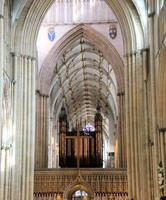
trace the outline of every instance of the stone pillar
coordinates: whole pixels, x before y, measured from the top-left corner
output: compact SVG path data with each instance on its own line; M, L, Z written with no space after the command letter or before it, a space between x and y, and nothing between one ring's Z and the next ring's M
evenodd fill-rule
M149 128L148 123L149 123L149 119L148 114L149 114L148 97L148 87L149 83L148 78L148 72L149 64L148 60L149 56L149 49L142 49L142 56L143 78L143 94L144 92L143 99L144 103L143 107L144 111L144 124L142 132L143 132L142 141L142 147L141 156L143 164L141 169L142 175L141 177L143 181L141 183L143 189L142 190L142 196L146 199L151 199L151 180L152 170L153 168L151 162L152 164L152 147L153 143L151 141Z
M13 114L14 112L13 120L13 124L15 137L13 143L14 147L14 151L13 155L15 159L15 162L13 167L12 186L12 193L11 200L33 200L33 192L34 156L35 134L35 127L34 129L35 123L35 68L36 66L35 59L27 56L19 55L13 55L14 78L15 82L14 91L14 99Z
M4 55L3 42L4 44L3 38L4 32L3 34L4 29L3 24L4 26L4 18L1 14L0 16L0 110L2 111L2 104L3 88L3 73L4 59ZM3 172L1 168L2 168L2 161L4 152L1 150L1 146L0 148L0 178L1 176L0 181L0 199L3 199L4 181L3 183ZM0 144L2 144L2 140L1 142L2 136L2 119L1 121L2 116L2 112L0 114Z
M148 111L148 108L146 102L147 102L147 98L146 89L144 92L144 68L146 69L148 68L147 64L147 57L148 55L146 53L144 60L142 51L138 51L136 54L136 68L135 72L137 76L136 83L136 112L136 121L137 133L135 137L135 142L137 147L136 150L137 153L136 158L136 164L135 168L137 172L137 184L136 191L137 199L145 199L149 197L149 188L147 188L148 183L147 183L149 180L147 176L147 171L149 163L147 160L146 153L146 149L147 143L146 145L147 131L144 125L148 122L145 120L147 120L146 116ZM144 193L145 191L145 187L146 189L146 193Z
M118 99L118 107L119 111L118 124L118 167L121 168L127 168L127 161L126 152L127 154L126 149L126 145L125 122L125 98L124 94L125 95L124 91L117 93Z
M132 196L134 199L135 195L136 191L135 192L136 187L135 170L135 157L134 134L134 121L133 104L133 75L132 77L133 71L132 54L130 54L128 59L128 72L129 86L128 84L129 90L129 100L128 98L129 104L129 130L130 150L130 163L131 169L130 169L132 184Z
M128 180L128 190L129 198L130 200L133 194L132 187L132 173L131 168L132 170L131 165L131 149L130 132L130 128L129 123L130 125L129 116L129 66L131 63L130 55L128 53L125 57L125 114L126 130L126 137L127 153L127 164Z
M125 75L125 79L126 115L126 127L127 149L127 159L128 181L129 199L133 198L134 200L145 199L149 194L149 189L145 194L144 188L146 188L145 183L148 184L149 179L149 175L147 172L149 169L149 162L148 158L150 157L149 150L147 146L148 129L147 127L148 121L147 98L147 93L146 95L147 90L144 84L144 80L143 76L144 72L143 67L147 68L147 54L143 54L139 51L126 55Z
M151 185L151 188L153 188L153 199L158 198L159 198L158 179L157 171L157 167L159 162L158 145L157 126L156 127L157 122L156 117L157 117L156 94L156 74L155 55L155 25L154 27L155 22L155 18L154 1L152 1L150 5L151 5L151 11L148 16L149 17L148 21L149 27L149 33L150 31L149 37L150 53L149 51L150 67L149 71L150 75L150 100L149 98L150 106L150 111L149 115L150 119L149 127L151 131L152 143L154 144L152 147L152 151L153 159L151 165L153 162L153 175L152 177L153 181L153 185Z
M36 137L35 156L35 168L47 168L48 166L48 141L47 137L48 131L48 95L41 94L40 91L37 91L36 96L37 101L36 102Z

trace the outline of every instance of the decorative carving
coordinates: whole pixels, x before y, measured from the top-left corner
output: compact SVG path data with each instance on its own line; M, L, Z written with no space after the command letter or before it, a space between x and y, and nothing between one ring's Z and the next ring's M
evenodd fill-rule
M78 171L73 169L67 169L63 170L61 169L59 170L35 171L34 184L34 192L35 194L40 193L61 193L63 194L66 189L72 184L78 184L76 183L86 184L90 186L91 190L95 192L96 193L113 194L127 194L127 186L128 188L127 179L127 172L125 171L112 171L104 169L94 169L80 170L80 174L78 177Z

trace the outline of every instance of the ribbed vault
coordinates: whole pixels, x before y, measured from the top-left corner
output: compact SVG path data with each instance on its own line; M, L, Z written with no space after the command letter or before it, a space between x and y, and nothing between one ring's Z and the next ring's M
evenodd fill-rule
M104 58L101 52L94 48L94 46L90 45L86 39L82 38L75 42L75 46L74 46L65 52L61 58L58 58L56 65L55 76L52 82L52 87L50 99L52 100L51 105L55 112L59 107L63 99L70 115L70 118L73 119L73 122L83 117L83 121L85 117L93 121L94 116L96 111L96 106L99 101L103 109L104 114L108 114L111 107L115 111L112 113L116 113L117 109L115 95L117 91L114 73L111 66ZM82 116L83 113L86 113L86 115ZM109 98L112 100L109 102Z
M42 66L39 79L38 88L43 94L45 94L49 95L50 91L52 88L51 86L50 88L51 82L49 82L53 79L56 68L55 64L57 63L57 59L65 53L67 48L68 50L74 46L81 38L85 38L90 45L92 46L90 50L92 52L91 53L96 51L101 53L106 60L110 63L114 71L117 81L117 86L118 92L123 91L124 89L124 65L122 60L112 44L99 33L89 26L87 25L81 24L71 30L61 38L51 50L48 54L48 56L45 60Z
M72 123L73 123L77 120L87 121L93 124L97 104L101 104L103 116L110 118L115 122L118 114L117 93L124 90L124 67L123 62L114 47L102 36L88 25L81 24L71 30L58 41L48 54L44 62L40 72L40 76L38 86L39 92L50 96L50 111L51 117L55 117L57 122L57 117L63 102L66 106L69 117ZM103 126L106 126L105 122Z

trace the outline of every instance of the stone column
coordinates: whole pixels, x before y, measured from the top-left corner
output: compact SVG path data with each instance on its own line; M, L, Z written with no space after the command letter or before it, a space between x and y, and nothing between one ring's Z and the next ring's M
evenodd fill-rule
M35 168L47 168L48 166L48 141L47 137L48 131L48 95L41 94L40 91L37 91L36 96L37 101L36 104L37 107L36 112L36 137L35 156Z
M132 187L132 179L131 162L131 147L130 134L130 130L129 123L130 125L129 116L129 66L131 63L130 55L128 53L125 57L125 114L126 130L126 137L127 153L127 164L128 180L128 188L129 198L130 200L133 194Z
M134 137L134 125L135 125L133 120L136 118L134 118L133 107L133 69L134 71L133 66L132 60L133 62L132 54L130 54L129 57L128 69L128 73L129 85L128 84L129 90L129 100L128 98L129 104L129 130L130 150L130 161L129 165L131 166L130 170L132 183L132 198L135 198L136 190L135 192L136 187L135 170L135 154Z
M142 196L147 199L150 199L151 197L151 180L152 170L153 168L151 162L152 164L152 147L153 143L151 141L149 127L148 125L149 121L148 115L149 111L148 98L148 87L149 83L148 78L148 72L149 64L148 60L149 56L149 49L142 49L142 58L143 76L143 99L144 103L143 107L144 111L144 124L142 132L143 132L142 141L142 145L141 156L142 160L141 161L143 162L141 170L142 174L141 179L142 177L142 181L141 184L143 189L142 190Z
M3 46L4 40L3 42L4 38L3 39L4 32L3 34L4 30L4 26L3 28L4 22L4 18L1 14L0 17L0 110L2 111L2 104L3 88L3 74L4 58L4 51ZM0 146L0 178L1 176L0 181L0 199L3 199L4 187L3 174L4 176L2 169L2 160L4 155L3 155L4 153L1 148ZM0 144L2 144L2 140L1 142L2 136L2 123L1 125L2 121L1 119L2 115L2 112L0 114Z
M144 111L145 106L144 91L143 70L143 66L147 67L143 62L142 56L140 51L134 52L126 56L125 80L126 114L126 127L127 149L127 162L128 178L128 182L129 198L134 198L135 200L139 200L140 198L144 199L143 192L142 194L143 187L142 187L146 181L143 175L146 174L143 172L147 170L147 166L145 161L146 157L145 143L147 135L145 135L144 127L145 119L145 109ZM147 114L147 107L146 112ZM147 125L147 120L146 123Z
M117 93L118 99L118 107L119 111L118 126L118 167L121 168L127 168L127 163L125 162L127 162L126 158L127 160L126 153L126 142L125 125L125 99L124 95L125 95L124 91Z
M11 200L33 200L33 183L34 163L35 127L34 129L35 123L35 69L36 65L35 63L35 59L27 56L21 55L13 55L14 79L15 79L14 96L14 108L13 124L15 137L13 142L14 147L14 151L13 155L15 159L15 162L13 167L12 186L12 193Z
M139 188L138 190L139 182L138 178L139 168L139 159L138 145L140 145L138 139L138 115L137 100L138 102L137 94L138 90L137 85L137 81L140 75L140 74L135 73L137 72L136 66L137 68L136 52L133 52L131 55L132 64L131 67L131 88L131 110L130 121L132 129L131 135L133 154L133 174L134 190L134 194L133 198L138 200L138 196ZM139 95L141 95L140 93Z
M157 114L156 105L156 74L155 55L155 25L154 27L155 22L155 18L154 1L151 1L150 11L148 17L149 17L148 21L149 25L149 33L150 31L149 37L150 53L149 51L150 67L149 71L150 75L150 100L149 98L150 106L150 111L149 115L150 119L149 127L151 131L152 141L154 145L153 144L152 149L153 161L152 159L153 165L153 185L151 185L151 189L152 187L154 192L153 195L153 199L158 198L159 198L158 180L157 171L157 167L159 162L158 145L158 137L156 133L157 133L157 125L156 127L157 122L156 118Z
M136 130L135 141L137 154L136 155L136 165L135 167L137 179L136 191L137 199L144 199L148 197L149 193L148 194L149 188L147 188L147 180L148 180L146 172L147 167L146 152L146 146L145 142L146 138L145 131L145 112L147 112L148 107L146 107L145 101L146 95L144 98L145 93L144 92L144 79L143 70L145 66L147 69L147 65L144 64L142 53L141 51L137 51L136 56L136 68L135 72L137 77L136 82ZM147 193L143 195L143 191L146 189Z

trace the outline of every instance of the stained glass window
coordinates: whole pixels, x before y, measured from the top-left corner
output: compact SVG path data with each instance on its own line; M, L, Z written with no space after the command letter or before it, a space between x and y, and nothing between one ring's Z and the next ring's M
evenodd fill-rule
M89 123L85 125L82 129L82 131L87 132L94 132L95 131L95 127Z
M87 196L88 198L88 194L84 191L79 190L75 191L72 195L72 200L86 199L88 199Z

